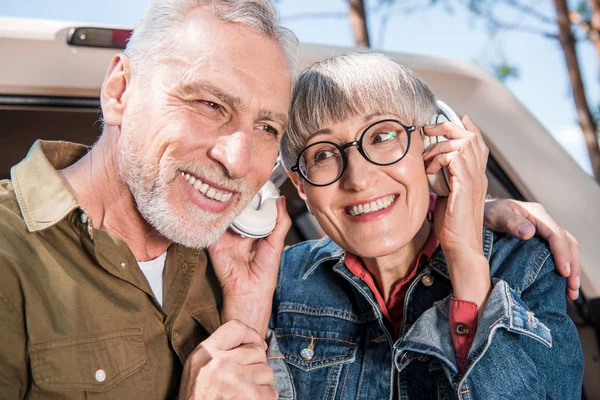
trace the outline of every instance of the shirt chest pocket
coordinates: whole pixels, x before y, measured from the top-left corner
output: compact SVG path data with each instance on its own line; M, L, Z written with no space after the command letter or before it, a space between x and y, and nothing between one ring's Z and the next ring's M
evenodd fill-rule
M354 361L357 347L357 341L354 337L334 332L322 331L314 331L301 329L277 328L275 332L278 344L282 353L285 357L288 363L306 371L341 363L346 363Z
M351 390L343 393L344 381L349 372L349 369L356 358L358 342L355 336L328 331L321 331L292 328L276 328L275 333L279 349L289 367L297 399L334 399L347 397Z
M29 347L32 373L34 382L40 389L51 392L64 391L75 391L98 392L106 391L124 379L142 368L147 359L141 328L132 328L93 335L34 345Z

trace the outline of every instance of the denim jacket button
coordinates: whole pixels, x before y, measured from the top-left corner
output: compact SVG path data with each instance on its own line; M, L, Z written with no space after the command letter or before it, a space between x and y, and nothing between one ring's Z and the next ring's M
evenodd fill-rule
M424 286L428 287L432 286L432 285L434 281L434 277L430 274L426 274L421 280Z
M305 348L301 350L300 354L303 360L308 361L312 360L314 356L314 350L310 348Z
M464 336L468 335L469 331L469 327L464 323L457 323L455 327L455 331L457 335L462 336Z

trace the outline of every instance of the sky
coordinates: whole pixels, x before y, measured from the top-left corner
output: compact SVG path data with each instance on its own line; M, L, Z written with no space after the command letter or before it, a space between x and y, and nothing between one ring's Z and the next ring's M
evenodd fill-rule
M450 10L443 6L426 6L431 0L398 0L397 3L419 4L420 9L407 13L399 9L377 8L378 0L366 0L372 47L381 50L437 56L471 62L486 68L495 62L505 61L519 69L519 78L506 81L506 85L516 96L564 147L586 172L592 173L584 142L577 120L564 60L558 42L533 34L517 32L504 33L492 40L485 25L462 8ZM0 0L0 15L35 18L68 20L80 22L108 23L133 27L148 0L103 0L99 1L81 0ZM276 4L280 11L283 24L293 30L302 42L352 47L354 43L350 24L346 16L348 9L347 0L278 0ZM577 48L590 105L595 109L600 103L600 79L598 58L592 44L582 43ZM538 0L532 3L541 12L552 15L552 1ZM500 16L511 21L530 22L506 10L501 10ZM307 13L330 14L331 18L297 18ZM382 15L388 15L387 24L382 23Z

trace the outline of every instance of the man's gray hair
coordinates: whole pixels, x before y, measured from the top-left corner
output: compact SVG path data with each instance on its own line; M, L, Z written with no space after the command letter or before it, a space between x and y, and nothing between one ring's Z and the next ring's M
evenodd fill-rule
M279 26L279 16L276 8L267 0L151 0L134 30L129 40L125 50L126 55L131 59L133 66L140 70L147 69L162 56L169 54L169 49L173 43L177 42L183 33L179 27L190 10L200 6L209 6L216 17L221 20L243 24L280 43L285 53L292 76L296 76L298 69L297 53L298 41L294 33L289 29Z
M342 55L314 63L300 74L293 90L288 126L280 147L282 160L287 170L295 164L300 151L304 148L309 135L322 128L324 123L338 123L351 116L362 116L374 113L396 115L404 124L418 126L427 125L437 110L435 94L412 70L395 62L383 54L372 52L362 52Z

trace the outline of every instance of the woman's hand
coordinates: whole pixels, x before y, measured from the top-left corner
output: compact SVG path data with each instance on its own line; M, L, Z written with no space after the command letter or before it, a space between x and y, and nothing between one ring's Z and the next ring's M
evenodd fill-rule
M426 173L431 174L439 172L441 168L446 167L450 174L450 193L448 198L438 198L434 218L435 230L447 260L455 297L462 300L473 301L481 308L487 299L491 286L488 261L483 253L482 233L484 208L487 189L487 179L485 173L489 151L478 129L466 115L463 120L466 130L450 122L425 127L425 134L432 136L444 136L449 140L433 145L423 156L427 166Z
M264 337L266 333L272 305L272 299L277 281L280 260L285 237L291 225L291 221L286 209L284 196L277 199L277 218L275 230L267 237L260 239L244 238L228 229L208 250L211 262L223 291L223 305L221 317L223 323L233 320L238 320L255 329Z
M579 295L581 264L580 246L576 238L562 227L552 218L541 204L517 201L510 199L503 200L488 200L485 204L484 224L494 231L508 233L523 240L527 240L537 234L549 243L558 272L567 278L567 296L575 301Z

